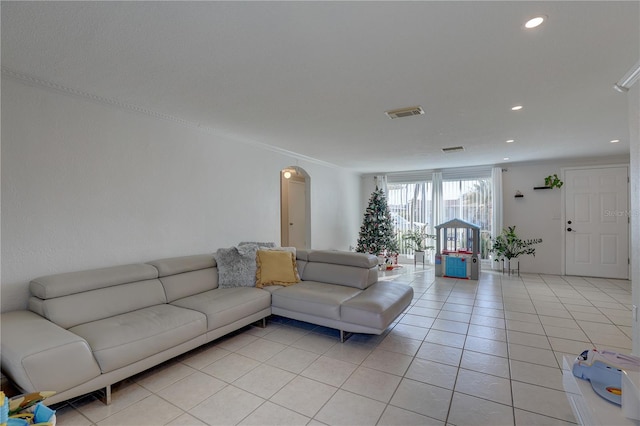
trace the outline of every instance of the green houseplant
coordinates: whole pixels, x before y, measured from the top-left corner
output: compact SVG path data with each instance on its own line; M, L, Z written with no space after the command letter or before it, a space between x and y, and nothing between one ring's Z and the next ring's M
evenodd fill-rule
M510 226L503 229L501 234L492 240L492 247L490 251L496 255L495 261L498 262L503 259L507 268L510 272L511 266L511 260L516 259L522 255L533 255L535 258L535 249L534 245L542 242L542 239L532 239L522 240L515 232L515 226Z
M545 186L552 188L556 187L560 189L563 185L563 181L559 178L557 174L553 174L555 175L550 175L545 178Z
M425 225L419 229L413 229L408 231L404 233L402 237L406 244L407 248L414 250L414 251L423 252L429 249L433 249L435 246L427 246L426 241L428 239L434 239L437 237L435 235L431 235L426 233L426 225Z

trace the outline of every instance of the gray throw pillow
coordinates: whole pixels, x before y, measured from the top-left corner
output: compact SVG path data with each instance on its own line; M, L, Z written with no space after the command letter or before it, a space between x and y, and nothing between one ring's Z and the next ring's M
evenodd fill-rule
M246 244L236 247L218 249L215 256L218 270L218 282L220 288L245 287L255 287L256 279L256 254L258 246L254 244Z

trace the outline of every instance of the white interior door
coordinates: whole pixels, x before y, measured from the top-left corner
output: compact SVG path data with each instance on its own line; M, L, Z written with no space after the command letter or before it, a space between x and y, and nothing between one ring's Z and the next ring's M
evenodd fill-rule
M625 279L629 277L629 240L628 167L612 167L577 169L565 170L565 274L576 275Z
M288 209L289 245L301 249L306 248L306 199L305 195L306 187L305 182L289 181L289 198Z

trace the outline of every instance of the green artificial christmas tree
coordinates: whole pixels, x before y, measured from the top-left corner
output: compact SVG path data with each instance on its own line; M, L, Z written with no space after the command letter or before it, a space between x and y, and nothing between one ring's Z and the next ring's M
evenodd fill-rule
M393 223L384 192L376 187L370 198L369 203L364 215L363 223L361 227L357 244L356 251L363 253L390 255L398 253L398 246Z

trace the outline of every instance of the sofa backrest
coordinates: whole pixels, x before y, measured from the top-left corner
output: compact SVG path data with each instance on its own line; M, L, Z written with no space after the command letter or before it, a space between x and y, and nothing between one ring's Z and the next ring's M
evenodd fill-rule
M165 292L158 278L158 272L155 267L145 264L131 264L112 267L45 276L32 280L29 287L32 295L29 300L29 309L66 329L77 325L102 319L166 302Z
M163 259L150 262L148 264L154 266L158 271L158 276L164 288L167 300L170 303L176 300L206 291L214 289L218 287L218 274L215 260L212 254L204 254L200 255L195 255Z
M303 273L304 275L304 270L308 261L308 254L310 250L301 249L297 249L296 252L296 265L298 273L302 280Z
M298 269L302 280L313 281L317 281L347 286L361 289L365 289L371 285L378 281L378 262L376 257L372 255L342 251L320 250L311 250L302 255L297 254ZM300 262L305 262L302 273L300 271ZM301 257L307 259L305 260L300 260Z

